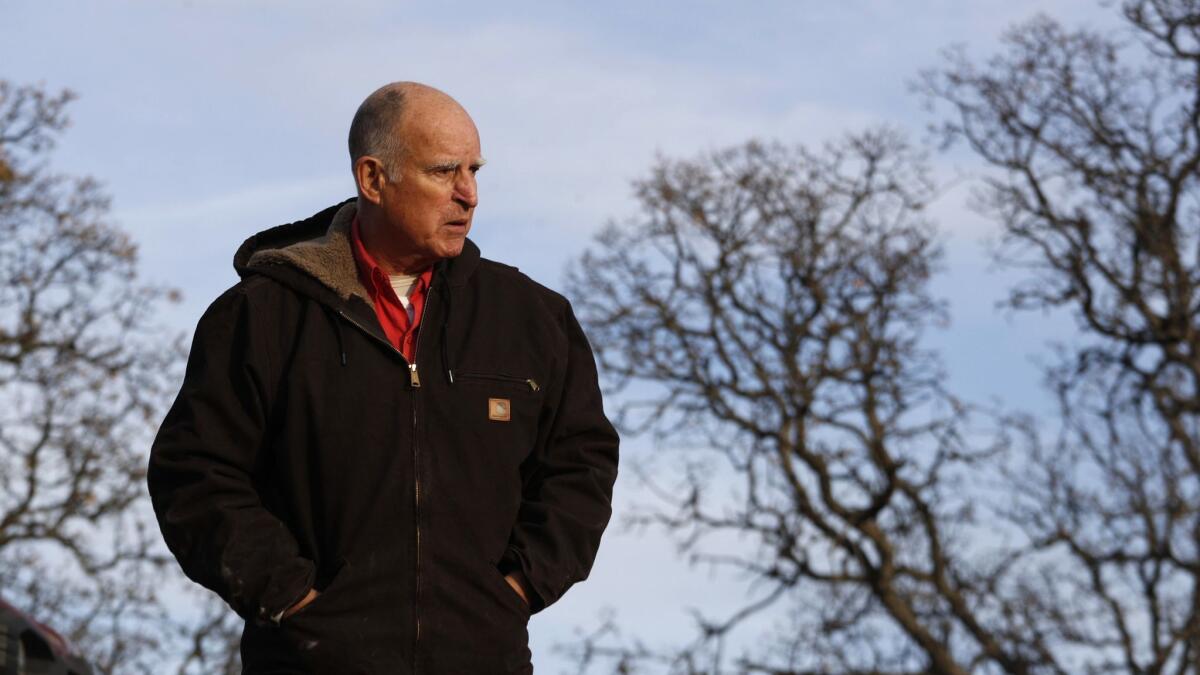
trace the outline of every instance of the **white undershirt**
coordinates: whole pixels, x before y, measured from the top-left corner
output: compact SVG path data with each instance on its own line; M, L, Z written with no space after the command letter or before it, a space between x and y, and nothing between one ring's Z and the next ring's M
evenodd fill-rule
M410 323L414 320L414 309L410 301L410 296L415 288L415 283L419 275L394 274L389 276L390 283L398 298L408 315Z

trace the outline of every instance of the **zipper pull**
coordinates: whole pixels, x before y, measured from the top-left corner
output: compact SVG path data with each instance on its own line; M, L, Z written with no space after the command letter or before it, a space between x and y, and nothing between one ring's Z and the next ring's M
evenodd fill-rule
M526 381L532 391L536 392L540 390L540 387L536 381L532 379L527 379Z
M410 384L411 388L416 389L420 388L421 384L416 362L409 365L410 373Z

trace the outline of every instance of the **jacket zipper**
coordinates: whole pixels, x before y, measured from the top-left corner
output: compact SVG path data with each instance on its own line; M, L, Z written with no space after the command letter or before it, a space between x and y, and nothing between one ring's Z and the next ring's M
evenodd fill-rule
M420 489L418 451L418 430L417 391L421 386L417 364L417 358L423 330L418 330L413 349L413 361L409 364L410 376L410 387L413 391L412 416L412 446L414 489L415 562L414 583L414 621L415 629L413 655L413 674L418 675L418 653L420 633L420 621L419 606L421 573L420 554L421 533L420 524ZM433 291L433 284L429 285L422 308L421 316L418 326L425 325L425 318L429 304L430 295Z
M478 379L482 379L527 385L532 392L536 392L540 391L540 385L533 379L500 374L489 374L473 372L460 372L456 374L459 378Z
M418 346L420 342L420 333L418 333L414 347L414 362L410 363L406 357L388 341L375 335L371 330L359 322L345 314L343 310L338 310L338 316L355 326L373 340L387 347L404 361L409 371L409 380L410 388L418 390L421 386L419 375L415 361ZM421 320L418 324L423 323L427 305L422 307Z
M388 341L380 338L360 323L339 309L338 315L361 330L371 338L385 345L404 360L408 368L410 389L413 390L412 442L414 489L414 514L415 546L414 598L413 607L415 633L413 655L413 673L417 674L417 650L420 634L420 624L418 602L420 591L420 491L418 455L418 422L416 392L421 386L416 360L423 331L419 331L415 339L412 363ZM429 303L428 294L423 305L420 320L417 325L424 325ZM434 289L431 284L427 294Z

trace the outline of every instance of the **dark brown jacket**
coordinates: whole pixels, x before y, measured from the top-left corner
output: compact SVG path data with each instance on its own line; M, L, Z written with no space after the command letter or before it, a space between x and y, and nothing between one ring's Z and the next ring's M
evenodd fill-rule
M587 576L610 515L619 441L603 412L592 353L567 301L511 267L483 259L470 241L460 256L437 263L411 365L387 342L355 270L347 234L355 203L350 200L299 222L272 228L246 240L234 259L242 280L213 303L198 323L183 385L152 446L149 488L165 540L189 577L218 593L247 621L241 644L245 673L530 673L527 620ZM533 607L528 607L502 576L519 568L529 580ZM323 593L312 603L278 624L272 620L313 586Z

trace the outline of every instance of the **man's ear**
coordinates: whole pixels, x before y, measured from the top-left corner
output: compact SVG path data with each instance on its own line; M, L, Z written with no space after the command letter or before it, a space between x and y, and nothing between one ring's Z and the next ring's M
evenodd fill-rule
M377 158L370 156L363 156L355 161L353 169L356 183L361 196L376 205L380 204L383 184L387 180L383 165Z

